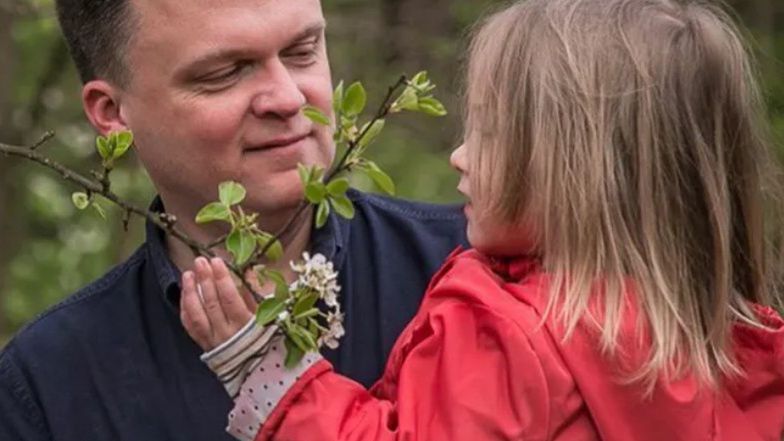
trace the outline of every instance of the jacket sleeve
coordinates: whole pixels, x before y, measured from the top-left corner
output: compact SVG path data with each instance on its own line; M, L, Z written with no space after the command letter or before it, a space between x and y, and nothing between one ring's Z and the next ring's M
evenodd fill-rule
M13 358L12 346L8 346L0 355L0 440L29 441L41 441L50 439L42 413L23 373Z
M333 372L328 362L320 360L303 372L272 409L256 436L256 440L296 441L449 440L457 441L531 439L545 439L549 409L547 387L541 364L526 335L515 323L480 305L448 300L419 316L394 350L384 377L371 391L348 379Z

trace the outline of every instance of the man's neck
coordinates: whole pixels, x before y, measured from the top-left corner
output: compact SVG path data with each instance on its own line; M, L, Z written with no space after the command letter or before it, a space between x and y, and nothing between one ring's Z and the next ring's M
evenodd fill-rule
M311 210L306 210L290 228L289 232L281 240L284 250L283 256L277 262L261 262L271 269L280 271L289 282L293 282L294 274L290 267L289 262L301 258L303 252L308 249L312 230ZM166 240L168 254L175 265L182 271L192 270L195 257L189 247L168 234ZM187 235L202 243L210 242L210 236L217 236L208 232L199 224L182 222L177 224ZM274 285L268 284L264 286L258 286L254 275L249 273L245 277L259 293L274 292ZM230 260L231 256L221 247L216 247L213 251L219 257Z

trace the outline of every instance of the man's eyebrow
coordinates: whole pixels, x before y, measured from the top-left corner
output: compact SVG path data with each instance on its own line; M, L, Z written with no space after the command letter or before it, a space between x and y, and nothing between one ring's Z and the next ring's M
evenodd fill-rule
M326 27L326 22L319 22L309 26L295 36L292 40L292 42L297 42L304 39L313 37L317 37L321 35L324 31Z
M220 49L213 52L206 53L189 63L180 70L179 76L183 76L200 70L200 69L225 60L229 60L251 56L253 50L237 49ZM295 44L305 39L320 36L324 31L326 27L326 22L319 22L309 26L294 36L291 40L291 44Z

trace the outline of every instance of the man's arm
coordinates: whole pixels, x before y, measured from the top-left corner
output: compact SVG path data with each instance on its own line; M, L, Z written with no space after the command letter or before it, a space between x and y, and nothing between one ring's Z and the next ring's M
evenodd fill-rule
M27 379L15 359L13 347L8 346L0 355L0 440L9 441L42 441L51 439L47 429L45 419Z

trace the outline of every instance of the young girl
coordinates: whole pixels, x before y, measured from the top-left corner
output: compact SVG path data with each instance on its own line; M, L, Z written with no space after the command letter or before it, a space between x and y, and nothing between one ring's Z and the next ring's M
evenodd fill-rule
M746 51L727 15L703 3L668 0L528 0L487 18L473 40L468 71L466 137L451 159L462 176L458 189L467 196L468 237L475 250L454 253L429 285L420 310L397 341L382 378L369 390L338 374L317 354L308 354L293 371L282 368L282 345L274 342L260 363L252 364L227 388L236 398L227 430L241 440L316 440L696 440L779 441L784 427L784 322L770 306L777 293L771 234L779 232L782 224L768 221L777 201L766 199L773 186L772 157ZM270 331L256 328L245 310L222 261L196 260L196 271L183 274L183 322L205 351L244 329L206 357L208 364L224 379L250 358ZM224 308L204 310L195 289L197 280L206 299L224 298Z

